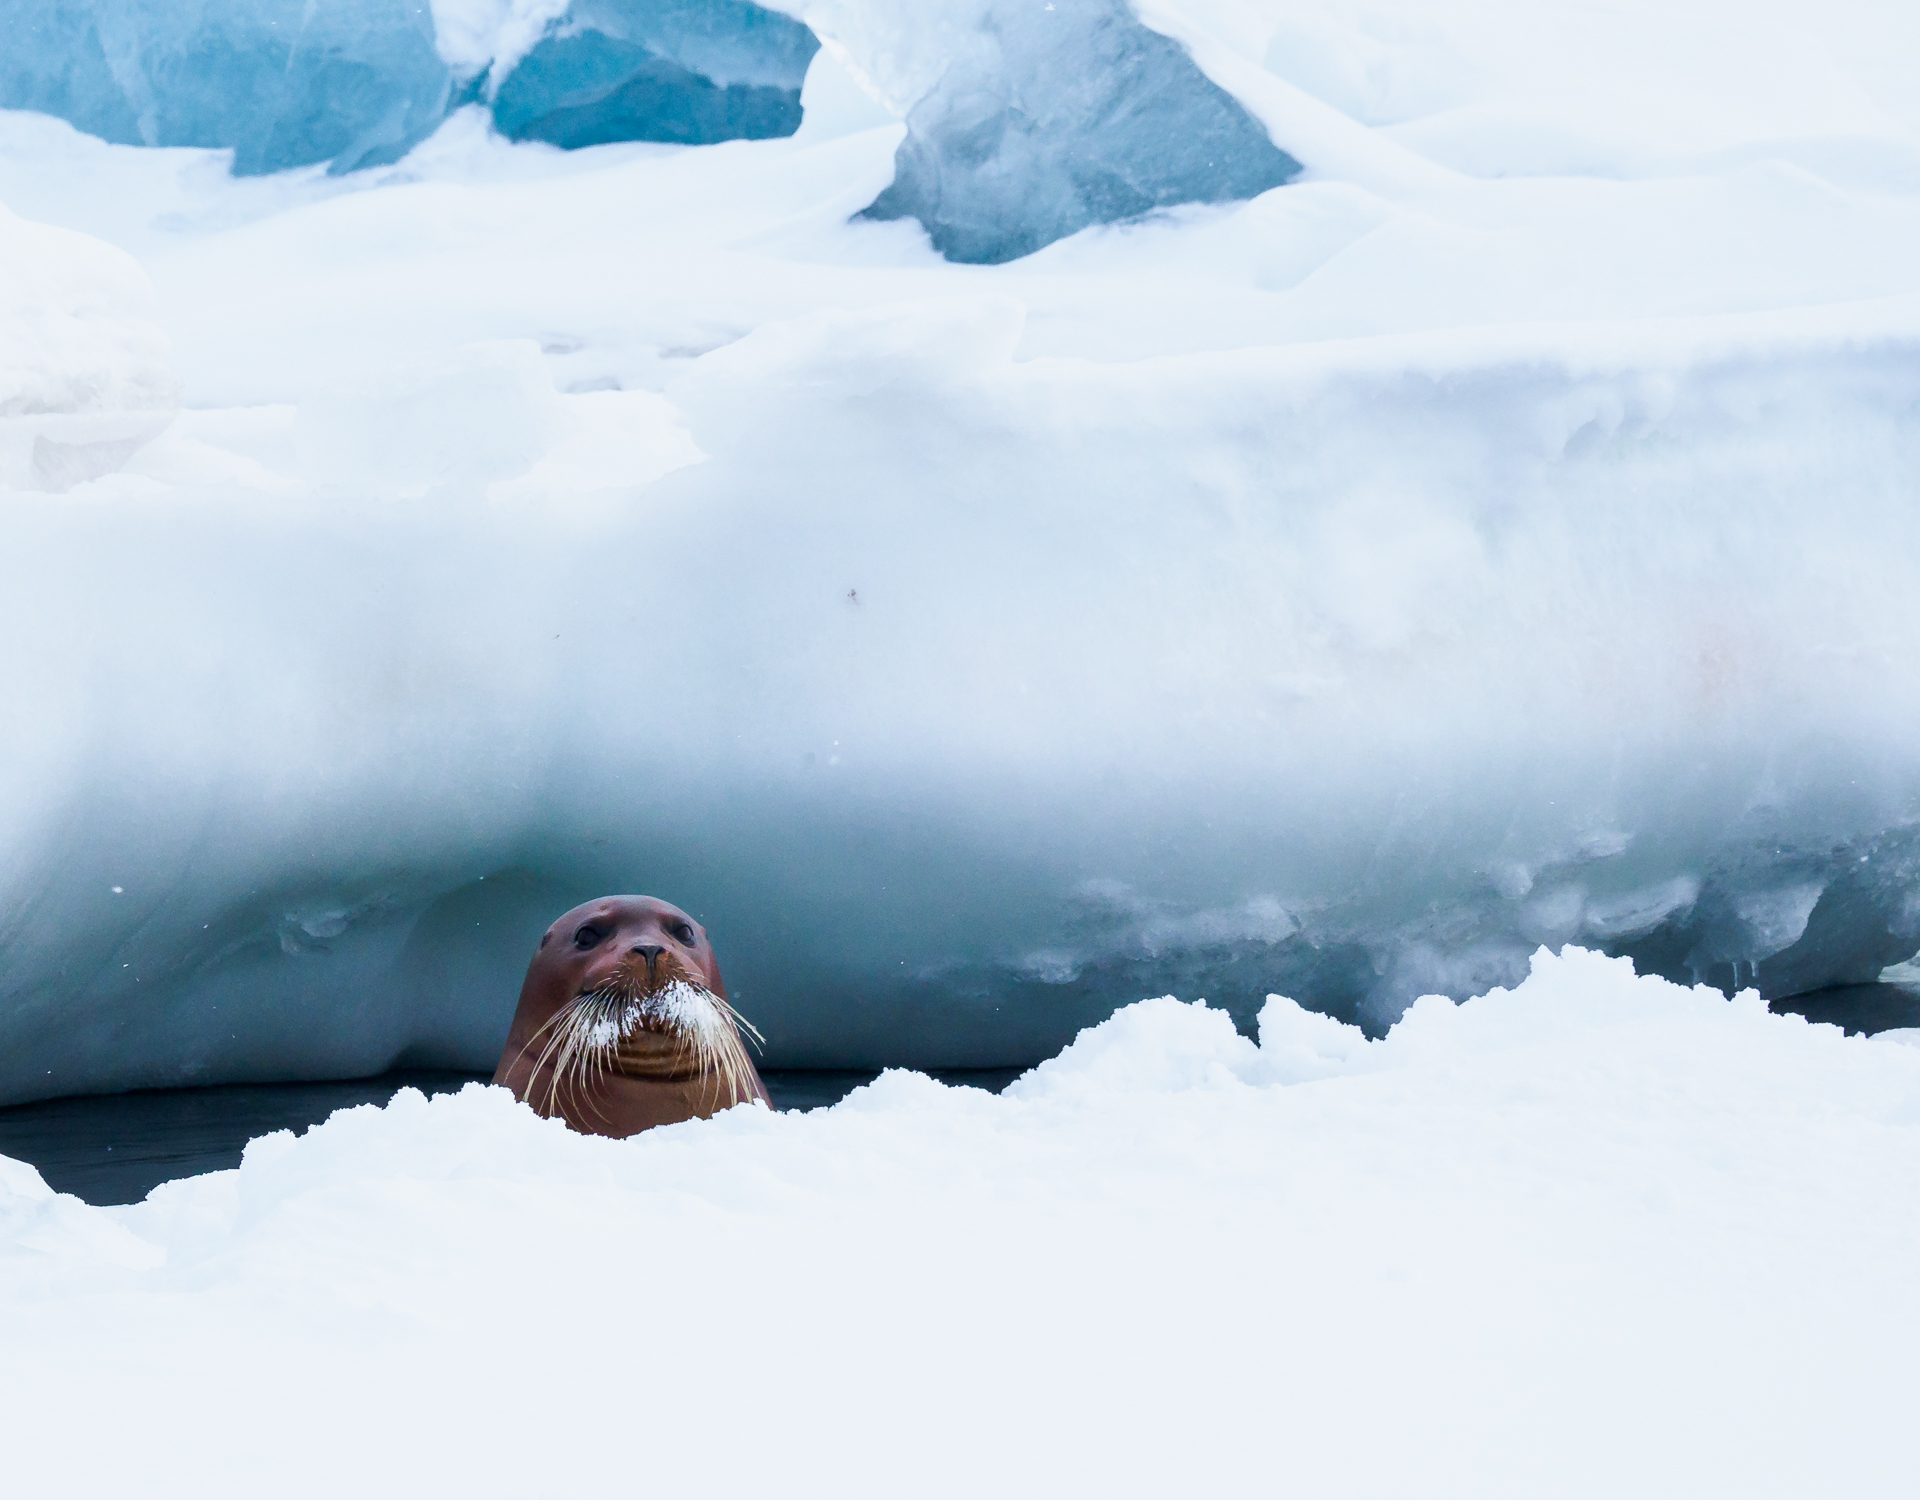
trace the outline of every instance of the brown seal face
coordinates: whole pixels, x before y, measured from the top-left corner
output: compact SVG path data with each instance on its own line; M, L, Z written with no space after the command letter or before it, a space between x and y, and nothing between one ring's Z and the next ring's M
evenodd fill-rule
M581 904L558 919L545 933L529 967L503 1054L493 1079L544 1115L561 1117L577 1131L623 1138L651 1126L711 1115L744 1100L770 1101L744 1046L742 1030L758 1041L758 1033L731 1009L713 950L701 926L677 907L647 896L612 896Z

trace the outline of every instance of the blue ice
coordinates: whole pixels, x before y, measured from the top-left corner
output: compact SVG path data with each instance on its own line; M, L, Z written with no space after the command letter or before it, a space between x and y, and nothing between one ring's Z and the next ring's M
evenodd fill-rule
M424 0L10 0L5 48L0 50L0 107L48 112L110 142L134 145L232 147L236 175L258 174L326 161L337 172L396 160L440 123L448 109L453 77L436 49L432 16Z
M1140 24L1123 0L1054 0L1053 4L1001 3L907 116L908 132L897 151L895 181L864 211L867 218L918 218L943 256L959 262L998 263L1021 257L1090 225L1116 222L1168 206L1246 199L1291 180L1301 168L1234 99L1205 76L1180 44Z
M819 42L805 25L741 0L578 0L501 83L494 100L494 123L510 139L539 139L570 148L626 140L696 143L791 136L801 123L800 89Z
M741 0L577 0L504 75L456 76L437 44L433 11L423 0L12 0L0 62L0 107L50 113L108 141L130 145L232 148L237 176L326 162L334 173L396 161L437 127L454 104L491 95L496 124L505 135L573 147L628 139L692 143L791 135L801 119L800 87L818 42L805 25Z

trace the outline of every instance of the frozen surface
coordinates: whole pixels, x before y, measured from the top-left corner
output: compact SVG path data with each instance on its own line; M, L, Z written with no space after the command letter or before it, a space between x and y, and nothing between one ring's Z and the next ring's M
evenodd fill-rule
M120 247L148 275L187 409L116 474L0 506L0 675L17 730L0 740L0 1098L170 1082L368 1074L396 1062L490 1068L533 940L556 911L603 890L656 890L702 917L773 1065L1029 1063L1140 994L1204 995L1245 1023L1273 990L1381 1028L1417 994L1515 983L1537 943L1588 942L1675 977L1779 993L1868 976L1916 950L1920 627L1920 106L1891 59L1916 55L1920 18L1878 6L1714 8L1326 5L1163 6L1145 16L1307 164L1285 189L1082 232L1000 267L949 264L912 224L853 219L888 186L931 35L889 52L882 9L820 11L802 128L790 139L560 150L502 141L475 104L392 168L232 179L219 152L111 147L38 114L0 116L0 202Z
M338 172L396 160L440 123L449 104L451 73L435 48L433 19L427 5L405 0L11 0L0 70L0 107L45 111L107 141L130 144L232 148L235 174L259 174L326 161Z
M133 1209L97 1210L48 1194L30 1168L0 1162L0 1408L7 1412L9 1484L23 1493L100 1496L672 1494L1265 1496L1905 1496L1920 1310L1912 1203L1920 1189L1920 1049L1768 1015L1758 1002L1631 978L1625 965L1574 952L1538 958L1522 986L1461 1005L1424 999L1379 1043L1279 999L1266 1002L1258 1047L1214 1011L1160 998L1132 1006L999 1097L892 1072L829 1111L781 1116L750 1107L617 1143L573 1136L489 1089L344 1111L306 1134L256 1140L239 1170L168 1185Z

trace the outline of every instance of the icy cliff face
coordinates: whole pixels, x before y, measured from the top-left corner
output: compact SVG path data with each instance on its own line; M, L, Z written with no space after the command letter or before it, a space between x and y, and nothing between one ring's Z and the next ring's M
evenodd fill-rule
M247 175L324 162L338 172L396 160L442 121L449 101L450 72L435 48L431 13L411 0L83 0L25 0L9 9L7 46L0 60L0 107L50 112L107 141L152 146L231 147L235 174Z
M1124 366L1010 358L1023 325L1003 301L961 301L785 321L695 360L664 394L540 392L537 356L480 350L439 374L186 426L181 435L270 457L294 477L274 500L194 481L160 507L151 489L11 507L1 590L7 695L34 733L8 746L7 1092L492 1060L532 943L551 915L597 890L661 891L709 924L734 993L782 1063L1017 1061L1150 989L1200 992L1245 1019L1275 990L1377 1026L1422 992L1469 993L1520 973L1538 942L1585 941L1677 977L1784 990L1870 975L1920 946L1909 737L1920 703L1903 644L1920 620L1907 577L1920 537L1901 475L1915 472L1920 328L1870 339L1840 326L1758 361L1744 340L1525 364L1457 346L1362 352L1332 369L1271 351Z
M1180 43L1141 24L1126 0L973 0L922 9L883 3L800 6L801 12L841 34L905 115L908 129L896 156L894 181L864 212L874 220L917 219L943 255L960 262L997 263L1021 257L1090 225L1114 223L1172 205L1246 199L1293 179L1301 168L1235 98L1207 77Z

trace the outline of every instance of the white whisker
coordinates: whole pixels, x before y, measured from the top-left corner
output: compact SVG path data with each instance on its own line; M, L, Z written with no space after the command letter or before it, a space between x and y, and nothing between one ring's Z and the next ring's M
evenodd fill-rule
M601 988L578 995L560 1008L528 1041L522 1055L550 1031L529 1078L529 1100L542 1069L548 1070L544 1111L549 1117L560 1113L561 1101L585 1093L588 1107L599 1113L590 1096L598 1079L614 1071L621 1043L642 1028L675 1036L692 1073L708 1077L710 1101L725 1093L725 1107L757 1097L752 1066L741 1034L764 1046L762 1034L720 996L700 986L676 980L648 996L634 993L632 977L622 973Z

